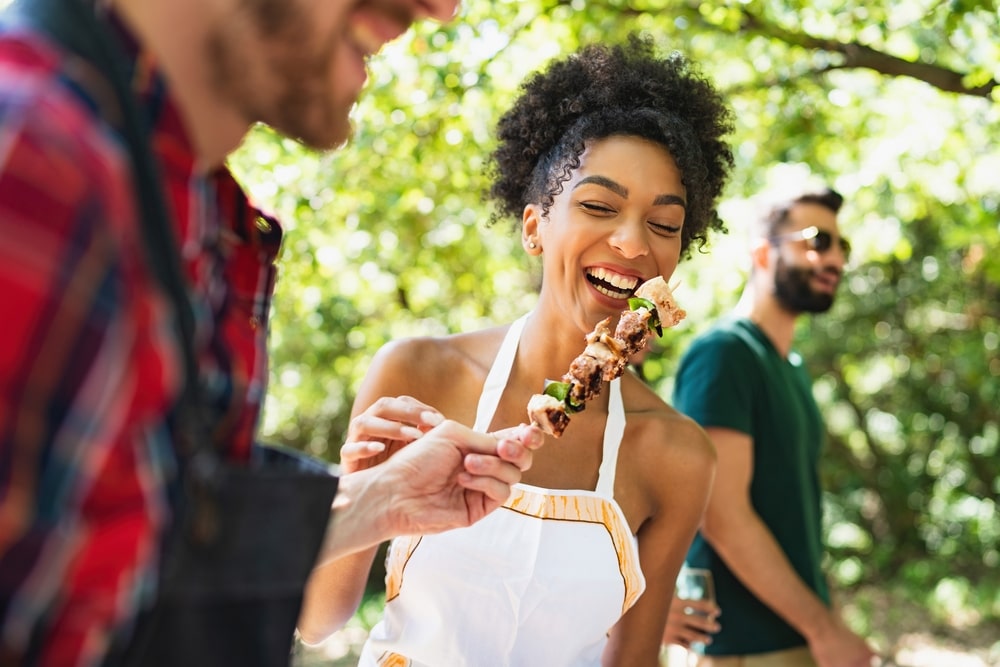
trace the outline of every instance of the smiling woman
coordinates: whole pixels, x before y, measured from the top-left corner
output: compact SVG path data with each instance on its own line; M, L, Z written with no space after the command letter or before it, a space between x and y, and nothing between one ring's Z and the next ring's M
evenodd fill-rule
M487 432L500 433L525 421L525 406L548 378L558 378L575 362L589 333L603 320L613 332L637 287L650 279L668 279L691 244L703 241L710 230L721 228L714 206L733 158L722 137L729 130L729 114L713 87L679 53L660 58L650 41L634 39L621 47L591 46L529 78L511 109L498 122L498 146L491 161L496 216L519 220L523 252L542 263L543 282L535 309L511 324L452 336L394 341L379 351L358 394L354 412L356 424L382 416L378 396L403 393L445 416ZM630 373L614 378L597 376L586 411L576 413L559 440L550 438L503 507L476 525L439 536L416 536L392 542L387 568L387 604L363 651L361 665L624 665L655 664L677 573L700 518L714 472L714 453L703 432ZM307 641L320 640L332 623L350 615L359 599L374 550L317 570L307 594L299 631ZM407 444L402 439L353 443L350 436L340 456L347 471L372 465Z

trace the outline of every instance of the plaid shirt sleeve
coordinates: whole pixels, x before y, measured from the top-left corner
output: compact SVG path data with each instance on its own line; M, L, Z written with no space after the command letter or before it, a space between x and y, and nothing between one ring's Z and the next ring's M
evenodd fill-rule
M172 454L163 417L178 384L176 354L164 304L141 266L141 241L137 238L127 158L79 95L60 75L56 56L28 39L0 36L0 330L0 657L18 655L26 662L45 665L92 664L99 660L113 628L127 619L150 584L147 576L156 557L156 531L164 520L163 489Z

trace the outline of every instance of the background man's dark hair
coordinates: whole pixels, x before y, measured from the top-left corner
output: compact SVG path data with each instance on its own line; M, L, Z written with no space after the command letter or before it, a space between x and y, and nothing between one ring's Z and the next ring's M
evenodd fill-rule
M844 200L842 195L830 188L820 191L804 193L794 198L775 205L765 214L760 225L762 236L769 238L775 236L781 232L787 221L791 210L795 206L801 204L816 204L828 209L835 214L839 212Z

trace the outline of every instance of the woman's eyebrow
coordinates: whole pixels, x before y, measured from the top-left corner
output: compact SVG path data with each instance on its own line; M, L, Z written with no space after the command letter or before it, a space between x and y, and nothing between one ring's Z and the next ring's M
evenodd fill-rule
M662 194L655 197L653 204L654 206L665 205L678 205L686 209L686 202L684 198L673 194Z
M598 175L593 175L582 178L574 187L574 189L578 188L586 184L595 184L606 188L623 198L627 198L629 193L628 189L622 185L606 177Z
M578 188L586 184L594 184L605 188L624 198L628 198L629 192L628 188L607 177L596 175L591 175L583 178L574 185L574 189ZM683 197L673 194L661 194L654 197L653 206L668 205L678 205L686 209L686 202Z

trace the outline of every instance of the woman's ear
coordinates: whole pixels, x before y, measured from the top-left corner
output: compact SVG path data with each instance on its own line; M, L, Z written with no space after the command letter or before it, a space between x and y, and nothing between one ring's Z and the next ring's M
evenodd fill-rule
M522 246L529 255L539 255L542 251L541 239L539 234L541 213L540 208L535 204L528 204L524 209L522 216Z

